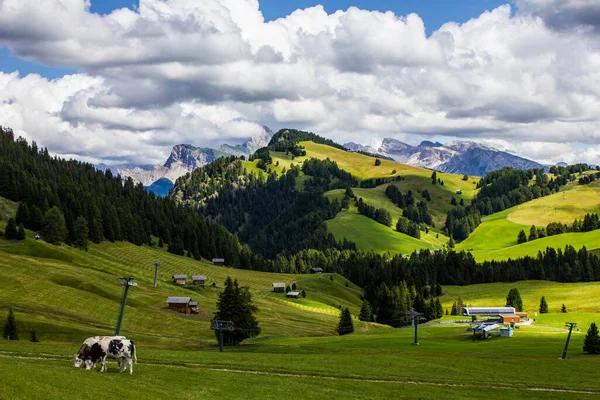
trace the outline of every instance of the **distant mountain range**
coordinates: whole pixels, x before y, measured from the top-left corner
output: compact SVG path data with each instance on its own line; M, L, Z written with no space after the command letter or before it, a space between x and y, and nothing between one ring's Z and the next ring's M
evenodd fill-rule
M174 146L168 159L163 165L139 165L125 164L109 166L104 164L97 164L96 168L104 171L109 170L115 175L119 174L124 178L132 178L135 183L142 183L146 189L160 196L167 195L176 180L183 175L209 163L218 158L226 156L248 156L258 149L267 145L274 133L265 125L263 133L250 139L242 144L233 146L225 143L217 149L195 147L189 144L179 144Z
M443 171L443 172L464 174L476 176L482 176L489 172L508 166L524 169L539 168L545 168L542 164L494 148L484 144L468 141L455 141L444 144L438 142L424 141L417 146L410 145L395 139L385 138L379 148L357 144L351 142L343 145L351 151L361 151L378 154L392 158L398 162L415 166Z

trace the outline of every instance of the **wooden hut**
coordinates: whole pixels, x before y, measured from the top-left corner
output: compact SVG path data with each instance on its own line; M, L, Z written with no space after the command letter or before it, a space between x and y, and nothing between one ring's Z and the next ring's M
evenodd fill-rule
M322 273L323 271L323 269L321 268L315 267L317 268L312 268L310 269L310 273L313 274Z
M283 293L285 290L285 283L278 282L272 284L273 288L273 292L279 293Z
M168 297L166 302L167 302L169 309L175 310L181 313L189 314L191 311L190 303L191 301L191 297ZM197 302L196 305L197 307Z
M196 275L192 276L192 284L197 285L203 288L205 287L206 280L206 276L204 275L197 276L199 275Z
M213 264L217 266L222 266L226 265L223 263L225 262L224 258L213 258L212 261Z
M183 286L186 285L187 277L187 275L181 274L177 274L172 276L173 282L174 284Z
M286 294L286 297L291 298L295 298L297 299L301 297L301 296L300 292L295 291L291 291Z

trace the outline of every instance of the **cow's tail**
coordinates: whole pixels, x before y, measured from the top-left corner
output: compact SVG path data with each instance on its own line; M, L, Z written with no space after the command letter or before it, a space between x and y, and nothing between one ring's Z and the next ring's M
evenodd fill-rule
M135 347L135 345L133 341L130 343L132 343L133 349L133 362L137 364L136 345Z

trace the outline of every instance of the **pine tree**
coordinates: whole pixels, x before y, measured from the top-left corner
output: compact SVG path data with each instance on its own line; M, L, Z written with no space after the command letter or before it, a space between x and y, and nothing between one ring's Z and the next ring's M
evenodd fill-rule
M73 229L73 246L81 250L88 250L88 235L89 233L87 221L83 216L79 216L76 220Z
M23 223L20 223L18 227L18 229L16 239L19 240L24 240L26 236L25 229Z
M463 315L464 308L464 304L462 298L459 296L457 300L456 307L456 315Z
M542 297L540 303L539 310L540 314L547 313L548 313L548 305L544 295Z
M164 247L164 243L162 238L163 237L159 238L158 246L159 248L163 248Z
M584 340L584 344L583 351L589 354L600 354L600 337L598 328L596 324L592 323L589 328L586 336Z
M296 291L297 287L296 282L293 282L291 287L292 291Z
M306 298L306 291L304 290L303 289L301 293L302 297L302 298Z
M18 232L16 222L14 218L9 218L6 225L5 230L5 237L10 240L17 239Z
M58 207L54 206L45 213L43 223L43 227L40 233L42 238L47 242L51 244L58 245L62 243L67 236L67 230L64 215Z
M563 313L567 313L568 312L566 307L565 304L562 304L561 312Z
M521 312L523 311L523 303L520 294L519 290L516 288L511 288L506 298L506 306L514 307L516 311Z
M523 231L525 230L521 230L518 235L517 242L519 244L521 244L527 242L527 237L525 232Z
M453 238L451 236L448 242L448 246L450 249L454 249L455 246L455 242Z
M533 224L530 229L529 238L528 236L528 241L536 240L538 238L537 233L537 229Z
M434 185L437 183L437 175L436 171L434 171L431 176L433 186Z
M439 298L436 298L435 303L436 312L435 313L435 318L438 319L443 317L444 311L441 302Z
M217 302L217 311L214 315L214 320L221 320L232 321L234 324L234 331L224 333L224 345L236 345L240 343L245 339L257 336L261 331L254 315L258 310L252 303L251 294L247 287L240 288L237 280L233 281L230 276L226 278L224 291L219 294L219 298ZM216 332L218 339L218 333Z
M349 308L343 308L341 313L340 320L337 327L336 331L340 336L343 335L349 334L354 332L354 328L351 314Z
M457 312L457 303L455 302L452 304L451 311L450 315L458 315Z
M12 308L10 308L6 322L4 326L3 334L3 338L11 340L19 340L18 336L15 318Z
M291 290L290 286L288 286L290 285L286 286L285 290L286 294L290 292Z
M39 338L38 340L36 332L35 330L31 330L30 333L30 342L36 343L39 342Z
M369 302L365 299L362 304L359 316L359 320L362 321L372 322L373 320L373 316L371 307Z

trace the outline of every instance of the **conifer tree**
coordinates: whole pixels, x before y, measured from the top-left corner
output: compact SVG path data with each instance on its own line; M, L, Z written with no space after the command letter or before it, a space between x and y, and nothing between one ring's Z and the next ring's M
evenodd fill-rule
M296 282L293 282L291 287L292 291L295 291L297 288Z
M540 303L539 310L540 314L547 313L548 313L548 305L544 295L542 297Z
M528 241L536 240L538 238L537 233L537 229L533 224L530 229L529 238L528 236Z
M433 186L434 185L437 183L437 173L438 172L434 171L431 176Z
M564 303L562 305L561 311L562 313L566 313L568 312L566 307Z
M354 332L354 328L351 314L349 308L343 308L341 313L340 320L337 327L336 331L339 336L349 334Z
M304 290L303 289L301 293L302 297L302 298L306 298L306 291Z
M54 206L45 213L43 223L43 227L40 233L42 238L47 242L51 244L58 245L62 243L67 236L67 230L64 215L58 207Z
M600 354L600 337L598 328L596 324L592 323L589 328L586 336L584 340L584 344L583 351L589 354Z
M450 315L458 315L457 312L457 303L455 302L452 304L451 311Z
M516 288L512 288L509 292L506 299L506 306L514 307L516 311L521 312L523 311L523 303L520 294L519 290Z
M454 249L455 246L455 242L453 238L451 236L448 242L448 246L450 249Z
M17 239L18 232L16 222L14 218L9 218L6 225L5 230L5 237L10 240Z
M464 304L462 299L459 295L456 304L456 315L463 315L464 308Z
M362 321L372 322L373 320L373 316L371 307L369 302L365 299L362 304L359 316L359 320Z
M438 319L443 317L444 311L441 302L439 298L436 298L435 303L436 312L435 314L435 318Z
M217 311L214 315L214 320L225 320L234 322L234 331L224 333L224 345L236 345L240 343L245 339L257 336L261 331L257 321L254 315L258 310L252 303L252 297L247 287L239 287L238 281L227 277L224 290L219 294L219 298L217 302ZM218 333L216 332L218 340Z
M3 333L3 338L10 340L19 340L18 335L15 318L12 308L10 308L9 311L7 319L4 326Z
M25 229L23 223L20 223L18 227L17 235L16 239L19 240L24 240L26 236L25 231Z
M518 235L517 242L519 244L521 244L527 242L527 237L525 232L523 231L525 230L521 230Z
M76 220L73 230L73 246L81 250L88 250L88 235L89 233L87 221L83 216L79 216Z
M36 332L35 330L31 330L30 333L30 342L35 343L39 342L39 338L38 340Z

